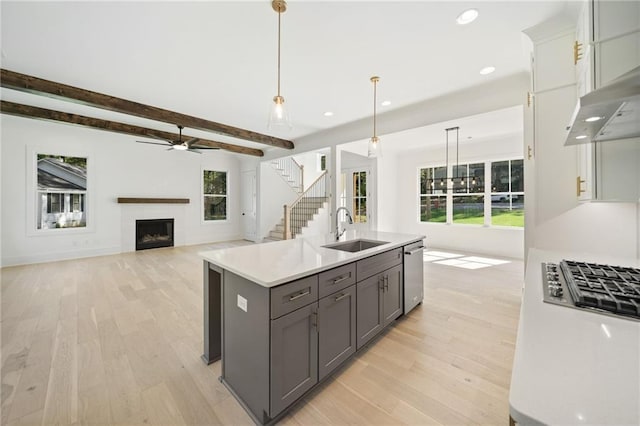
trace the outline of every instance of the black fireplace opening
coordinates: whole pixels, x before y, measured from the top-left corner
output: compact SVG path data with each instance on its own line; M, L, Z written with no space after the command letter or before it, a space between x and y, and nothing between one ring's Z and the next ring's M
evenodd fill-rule
M136 250L140 250L164 247L174 247L174 219L152 219L150 220L136 220Z

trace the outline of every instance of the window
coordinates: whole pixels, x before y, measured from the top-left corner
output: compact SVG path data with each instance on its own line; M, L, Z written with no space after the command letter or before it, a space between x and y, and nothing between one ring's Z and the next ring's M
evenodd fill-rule
M475 163L456 166L453 167L453 195L452 199L453 217L453 223L459 223L484 225L484 163Z
M367 171L352 172L353 186L353 203L352 207L354 223L367 223L367 194L366 190L367 178Z
M204 221L218 221L227 219L227 172L221 171L217 171L203 170L203 191Z
M37 154L37 229L76 228L86 227L86 205L85 200L87 193L87 158L44 154Z
M322 154L319 154L319 171L323 171L326 170L326 155Z
M446 223L447 200L446 195L447 191L446 172L446 167L435 167L433 168L425 168L420 170L420 221L425 222L437 222Z
M504 161L463 164L450 166L449 175L445 166L423 168L419 169L419 194L420 222L448 223L448 218L454 224L471 224L482 225L491 221L492 225L501 226L524 227L524 163L522 159Z
M505 226L524 227L524 175L523 160L510 160L508 161L493 162L491 166L491 219L492 225Z

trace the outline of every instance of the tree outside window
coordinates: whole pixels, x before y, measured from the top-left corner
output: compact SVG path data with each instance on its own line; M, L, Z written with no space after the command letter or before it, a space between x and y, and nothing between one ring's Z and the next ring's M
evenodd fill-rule
M491 166L491 219L492 225L505 226L524 227L524 165L523 160L509 160L507 161L493 162Z
M420 168L420 222L427 222L446 223L447 200L446 196L448 183L446 169L446 167Z
M218 221L227 219L227 172L219 171L203 170L203 195L204 221Z

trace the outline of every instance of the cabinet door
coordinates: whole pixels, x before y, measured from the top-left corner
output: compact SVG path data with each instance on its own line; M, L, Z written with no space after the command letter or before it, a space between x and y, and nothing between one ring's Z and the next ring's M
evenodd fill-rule
M319 376L320 380L330 373L352 354L356 351L356 289L354 285L320 300L318 310L318 318Z
M382 275L376 275L357 283L357 293L356 297L357 309L357 349L361 348L383 328L382 307L382 288L383 284Z
M384 290L382 307L383 305L383 326L386 326L397 318L402 314L403 306L403 273L402 264L389 270L384 273Z
M271 321L271 357L270 364L271 368L270 381L270 417L275 416L295 401L318 382L318 350L317 317L318 302L317 302L290 313L275 320Z

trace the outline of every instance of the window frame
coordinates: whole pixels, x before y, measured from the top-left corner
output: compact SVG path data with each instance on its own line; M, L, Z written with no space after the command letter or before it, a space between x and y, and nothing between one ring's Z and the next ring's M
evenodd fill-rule
M26 177L25 182L26 192L26 235L30 237L95 233L95 208L94 197L89 194L95 194L93 174L93 155L88 151L69 149L57 149L53 151L51 147L38 145L26 145ZM38 228L38 199L44 192L38 190L38 155L86 158L86 191L71 191L67 193L82 193L84 197L85 219L86 223L84 227L42 228Z
M465 226L521 230L525 227L502 225L496 225L492 223L492 207L491 196L495 195L492 191L492 171L493 163L507 161L509 166L509 186L511 190L511 162L522 161L522 191L512 192L507 193L511 201L515 197L526 195L524 188L524 157L509 157L486 160L471 160L457 165L461 167L466 166L466 172L465 180L466 192L456 192L456 187L449 182L450 187L437 192L437 181L441 179L434 174L436 169L446 169L449 181L453 176L456 169L456 163L446 166L441 163L418 166L416 175L417 195L416 219L418 224L425 224ZM483 196L483 224L473 224L454 222L454 198L461 196ZM446 218L445 222L427 221L422 221L422 208L423 198L429 197L446 197ZM468 183L470 166L481 163L484 168L482 192L471 192ZM422 193L422 172L426 169L431 169L435 190Z
M230 184L230 173L228 169L215 169L208 167L202 167L200 174L200 182L201 186L200 191L200 211L201 223L205 225L216 224L224 224L229 222L230 209L229 200L230 190L229 192ZM204 173L208 171L211 172L225 173L226 182L225 195L207 194L204 193ZM225 219L205 219L205 203L204 201L206 196L213 197L225 197Z
M493 175L492 177L493 169L491 172L492 181L489 185L491 191L489 200L490 220L491 227L507 229L524 229L524 221L522 226L518 226L495 224L493 222L493 196L500 196L504 195L509 201L510 210L512 210L514 196L518 197L521 196L525 197L524 184L524 168L525 164L523 158L508 158L510 159L491 161L490 163L492 168L493 163L506 162L508 163L508 181L509 191L493 191ZM522 162L522 175L521 179L523 180L522 191L512 191L512 162L517 161ZM522 210L524 214L524 204Z

